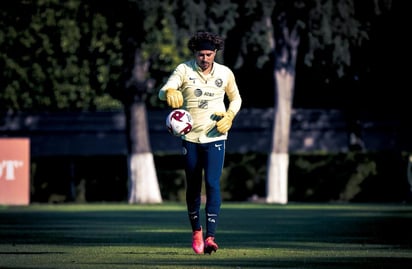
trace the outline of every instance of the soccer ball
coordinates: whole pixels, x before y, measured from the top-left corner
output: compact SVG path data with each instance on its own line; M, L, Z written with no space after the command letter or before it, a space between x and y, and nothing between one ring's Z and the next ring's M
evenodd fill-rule
M185 135L191 131L192 130L193 122L192 117L189 112L183 109L175 109L169 113L166 119L166 126L169 132L175 136L181 136Z

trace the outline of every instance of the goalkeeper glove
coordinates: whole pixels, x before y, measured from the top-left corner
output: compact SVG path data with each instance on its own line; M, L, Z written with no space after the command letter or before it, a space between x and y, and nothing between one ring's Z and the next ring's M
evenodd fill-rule
M173 108L178 108L182 106L183 104L183 97L181 92L177 90L173 89L167 89L166 92L166 100L168 105Z
M235 116L235 114L233 111L229 110L226 112L215 112L215 115L221 117L221 119L217 122L216 127L217 125L217 129L220 133L224 133L228 132L232 125L232 122Z

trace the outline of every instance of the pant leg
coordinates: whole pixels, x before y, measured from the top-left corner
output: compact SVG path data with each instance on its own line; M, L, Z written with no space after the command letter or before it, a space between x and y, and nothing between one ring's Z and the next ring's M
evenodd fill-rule
M218 223L221 204L221 198L220 181L224 163L225 151L225 140L209 143L208 144L206 150L205 161L204 165L205 173L206 202L205 210L206 212L206 237L211 236L215 236L216 231Z
M183 145L186 179L186 202L189 219L192 229L192 231L198 230L201 228L200 217L201 194L202 182L202 168L201 164L199 151L198 144L185 141L181 144Z

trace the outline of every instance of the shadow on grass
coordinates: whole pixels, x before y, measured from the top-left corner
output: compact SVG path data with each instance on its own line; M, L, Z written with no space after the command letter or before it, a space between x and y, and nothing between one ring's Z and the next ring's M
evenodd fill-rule
M217 260L213 259L200 261L175 260L171 263L170 261L159 261L159 260L148 263L144 262L131 264L129 265L148 267L153 266L153 268L160 267L163 265L175 265L177 269L180 266L186 268L256 268L305 268L328 269L349 268L353 269L362 268L370 269L385 268L395 268L394 265L401 266L400 268L409 268L411 264L412 259L398 258L372 258L368 259L353 257L345 257L331 258L327 259L320 257L321 258L301 259L284 259L274 260L273 258L247 259L235 259L227 258L224 260Z
M412 234L410 230L412 226L412 207L403 207L403 211L394 206L382 206L378 205L368 206L329 208L326 204L317 208L303 207L276 207L263 205L249 208L235 208L227 207L222 209L217 238L230 248L238 246L258 248L276 247L281 241L284 248L288 241L292 248L296 242L309 242L375 244L391 244L397 246L412 246ZM56 244L63 242L67 244L109 244L156 245L185 243L190 236L189 223L183 206L181 210L139 210L138 206L129 210L70 211L58 210L35 211L25 210L0 210L0 236L2 242L19 243Z
M177 206L171 210L160 205L152 207L129 206L119 205L119 210L110 206L106 211L103 204L100 208L83 206L81 210L76 210L76 206L72 204L73 210L67 210L67 206L60 205L42 210L42 206L22 208L18 207L0 208L0 246L10 246L0 251L0 256L5 255L65 255L65 252L15 251L13 247L23 244L36 245L93 246L131 246L134 250L117 253L131 256L133 266L145 267L166 265L187 268L204 268L266 268L392 268L395 264L399 269L412 265L412 207L401 205L294 205L280 206L252 204L225 204L222 209L217 238L220 248L218 252L211 255L194 255L190 248L191 232L184 206ZM145 252L147 246L162 250ZM102 268L110 268L110 263L101 263ZM174 259L165 259L164 257L178 256ZM78 261L78 265L88 263ZM148 256L152 258L140 258Z

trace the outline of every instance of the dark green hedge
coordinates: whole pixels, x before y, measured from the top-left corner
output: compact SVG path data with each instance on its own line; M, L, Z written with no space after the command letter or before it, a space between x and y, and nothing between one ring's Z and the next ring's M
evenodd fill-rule
M407 163L408 155L404 153L387 152L367 153L352 152L336 154L290 154L288 183L289 195L289 201L304 202L402 202L408 199L410 188L407 181ZM98 156L94 157L72 157L34 158L32 162L31 177L31 202L87 202L110 201L127 201L127 169L125 156ZM266 190L267 154L248 153L250 154L227 154L221 183L222 189L222 197L226 201L264 200ZM185 191L185 177L181 157L177 155L154 155L157 174L163 200L176 201L184 201Z

